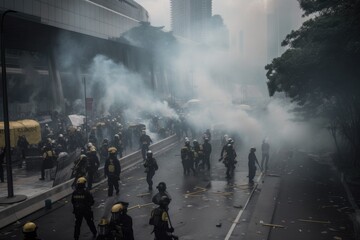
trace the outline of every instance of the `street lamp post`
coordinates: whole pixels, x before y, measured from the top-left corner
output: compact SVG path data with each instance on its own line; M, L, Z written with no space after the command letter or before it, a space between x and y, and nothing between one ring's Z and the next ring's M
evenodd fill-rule
M10 147L11 149L10 142L10 129L9 124L8 101L7 87L6 70L5 53L4 30L4 22L6 14L11 13L16 13L16 11L11 10L7 10L1 14L1 19L0 42L1 54L1 59L2 81L3 107L4 122L5 148L6 164L7 174L7 178L8 196L6 197L0 198L0 203L7 204L19 202L24 201L27 197L23 195L19 195L15 196L13 189L12 166L11 156Z

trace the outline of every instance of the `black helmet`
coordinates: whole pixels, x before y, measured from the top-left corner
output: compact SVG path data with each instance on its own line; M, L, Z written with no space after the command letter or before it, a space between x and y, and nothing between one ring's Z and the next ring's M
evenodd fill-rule
M250 150L250 152L255 152L256 150L255 146L254 148L253 146Z
M152 158L153 154L151 150L147 151L147 158Z
M156 188L160 191L165 191L167 187L166 186L165 182L160 182Z

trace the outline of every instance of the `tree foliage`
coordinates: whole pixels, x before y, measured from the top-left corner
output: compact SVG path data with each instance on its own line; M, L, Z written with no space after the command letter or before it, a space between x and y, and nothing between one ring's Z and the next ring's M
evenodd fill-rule
M360 58L360 0L298 0L305 16L310 17L299 29L288 34L281 45L288 48L281 57L273 59L272 63L266 66L269 92L271 97L277 92L285 92L288 97L299 105L298 112L305 117L324 117L337 126L338 132L353 145L353 149L360 156L360 151L355 149L360 147Z

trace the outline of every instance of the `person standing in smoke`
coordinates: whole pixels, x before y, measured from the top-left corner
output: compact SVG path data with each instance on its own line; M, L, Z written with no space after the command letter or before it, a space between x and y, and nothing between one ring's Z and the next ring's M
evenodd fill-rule
M41 168L41 178L38 180L45 180L45 170L53 168L55 159L56 159L56 155L50 144L48 144L44 147L43 156L43 160Z
M108 148L109 156L105 163L104 170L105 175L108 179L108 195L109 197L113 195L113 190L115 187L116 193L117 194L119 194L119 184L121 169L120 163L117 157L117 149L113 147Z
M233 144L229 143L226 146L224 153L225 151L225 153L222 158L219 159L219 161L223 160L223 162L227 170L226 171L226 177L227 179L231 179L233 175L235 167L236 161L235 159L237 155L235 150L233 146Z
M120 158L122 158L123 154L122 156L123 148L122 141L119 135L117 134L115 134L113 140L111 144L111 147L115 147L117 149L117 153Z
M144 161L146 160L146 153L149 149L150 144L153 142L149 135L147 135L145 130L142 130L142 133L139 140L140 146L142 152L142 156Z
M204 144L203 142L202 147L204 155L204 168L207 167L208 172L210 169L210 156L212 151L212 147L210 143L209 142L209 138L205 137L204 140Z
M262 143L261 150L262 148L262 154L261 169L264 169L266 171L268 170L268 166L269 156L270 146L267 140L268 139L264 139ZM265 164L265 169L264 166L264 162Z
M26 138L24 134L23 136L19 136L18 139L17 144L18 150L20 157L19 163L18 166L20 168L22 168L23 161L25 161L26 157L26 153L28 149L29 143Z
M155 171L158 170L158 166L157 162L155 158L153 158L153 154L152 151L149 150L147 153L147 157L145 163L144 162L145 171L146 175L147 173L146 180L148 184L148 188L151 192L153 184L153 183L152 179L155 174Z
M194 165L197 172L200 168L203 168L203 152L202 147L196 139L194 139L193 141L193 145L194 161Z
M94 146L92 146L87 154L88 163L87 166L87 172L88 180L87 189L90 190L92 189L92 184L97 172L100 165L99 158L98 160L96 149Z
M194 176L196 175L196 172L194 168L194 153L190 145L190 140L187 138L185 138L185 146L181 148L181 157L184 173L185 176L190 174L190 168L193 172Z
M254 183L253 179L255 176L256 171L256 167L255 163L257 163L259 165L257 158L255 154L256 148L251 148L248 157L248 162L249 174L248 172L249 183L252 184Z
M109 155L108 151L109 147L108 140L106 137L104 140L103 138L102 146L100 148L100 160L102 163L105 162Z

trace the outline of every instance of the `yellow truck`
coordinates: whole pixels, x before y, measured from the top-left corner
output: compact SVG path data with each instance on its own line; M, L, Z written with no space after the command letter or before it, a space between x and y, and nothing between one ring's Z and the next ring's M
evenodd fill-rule
M39 144L41 140L41 128L39 122L29 119L24 119L26 120L12 121L9 122L10 126L10 143L11 147L16 147L18 138L20 136L25 136L29 144ZM5 145L5 143L4 122L0 122L0 148L3 148Z

